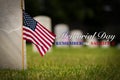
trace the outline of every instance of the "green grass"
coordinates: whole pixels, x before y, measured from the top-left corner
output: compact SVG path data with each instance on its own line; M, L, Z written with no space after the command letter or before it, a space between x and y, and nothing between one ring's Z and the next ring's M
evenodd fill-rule
M115 48L102 49L102 48L91 49L86 47L80 48L58 48L54 47L52 50L52 52L48 53L43 57L41 57L39 53L34 53L33 54L31 45L27 45L27 57L28 69L24 71L10 70L0 70L0 80L119 80L120 78L120 50L119 50Z

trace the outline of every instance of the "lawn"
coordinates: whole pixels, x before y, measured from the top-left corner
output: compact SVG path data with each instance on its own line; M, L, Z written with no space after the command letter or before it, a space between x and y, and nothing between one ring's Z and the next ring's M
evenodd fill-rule
M85 47L77 48L58 48L54 47L52 48L52 52L47 53L44 57L41 57L39 53L34 53L33 54L31 45L27 45L27 65L28 69L26 70L19 71L15 70L0 70L0 80L120 80L120 50L116 48L107 48L105 49L101 48L97 48L93 49Z

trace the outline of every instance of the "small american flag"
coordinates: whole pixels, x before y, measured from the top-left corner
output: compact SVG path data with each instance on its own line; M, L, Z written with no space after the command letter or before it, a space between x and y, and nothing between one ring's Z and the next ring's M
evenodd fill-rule
M53 33L48 30L42 25L31 17L30 18L30 14L29 16L23 9L23 26L24 24L23 29L23 39L30 41L35 45L36 45L36 46L38 50L42 56L46 54L46 53L52 45L53 41L54 43L55 35Z

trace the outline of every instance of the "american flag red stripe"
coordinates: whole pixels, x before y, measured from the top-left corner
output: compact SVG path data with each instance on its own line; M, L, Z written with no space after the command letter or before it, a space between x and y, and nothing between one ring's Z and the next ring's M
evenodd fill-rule
M24 18L25 22L24 20L23 34L23 39L31 41L35 46L36 44L36 46L38 50L42 56L46 54L46 53L52 45L53 41L54 43L55 35L53 33L48 30L42 25L38 22L36 21L28 15L29 14L24 13ZM33 23L30 23L31 22Z

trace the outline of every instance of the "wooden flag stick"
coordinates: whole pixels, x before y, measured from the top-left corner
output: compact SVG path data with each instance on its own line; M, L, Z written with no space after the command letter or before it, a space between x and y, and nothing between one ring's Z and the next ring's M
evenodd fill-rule
M23 33L23 0L21 0L21 4L22 16L22 68L24 71L24 46Z

